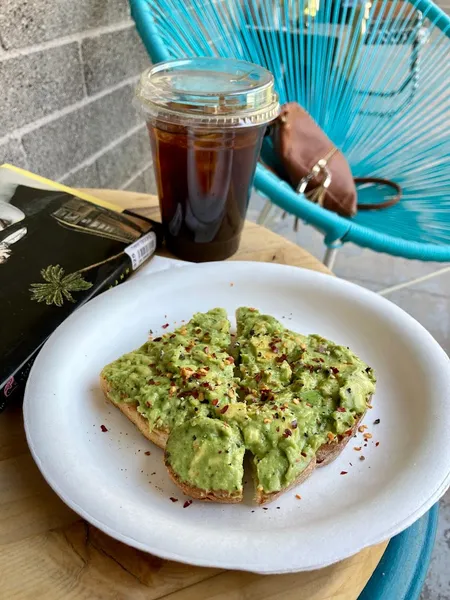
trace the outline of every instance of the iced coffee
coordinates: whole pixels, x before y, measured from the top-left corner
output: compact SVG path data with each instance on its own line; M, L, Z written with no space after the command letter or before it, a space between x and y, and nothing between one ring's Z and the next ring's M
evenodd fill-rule
M161 63L143 74L136 93L146 114L162 218L168 249L182 259L196 262L225 259L237 251L248 204L254 174L267 124L278 115L278 99L273 88L273 77L267 70L247 62L217 58L196 58Z

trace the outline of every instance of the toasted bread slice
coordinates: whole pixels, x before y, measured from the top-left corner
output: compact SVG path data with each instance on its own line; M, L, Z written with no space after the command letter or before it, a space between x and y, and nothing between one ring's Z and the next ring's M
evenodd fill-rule
M293 483L279 491L276 492L266 493L262 490L258 489L258 485L257 480L255 475L256 486L255 499L256 504L261 505L268 503L273 501L289 490L299 485L305 481L313 472L316 466L316 459L317 458L313 457L310 462Z
M243 497L242 491L231 492L224 490L205 490L187 483L181 481L166 460L166 467L169 475L172 480L180 489L185 494L193 498L207 502L226 503L238 503L242 501Z
M318 336L302 336L285 328L281 323L267 315L261 315L254 309L242 308L237 311L238 339L233 351L235 360L243 354L250 360L238 363L239 373L233 373L233 360L227 356L227 347L230 341L225 312L221 309L195 315L191 321L171 334L165 333L149 343L151 358L148 366L155 370L157 377L151 372L151 378L138 370L138 376L143 375L145 386L159 385L151 398L144 397L150 416L170 398L184 400L183 394L190 395L188 409L196 402L195 411L208 409L201 405L209 402L215 408L205 414L191 413L187 410L181 425L174 425L170 419L166 420L164 430L153 427L153 416L145 417L139 411L139 402L126 402L135 397L115 374L111 378L105 368L101 375L101 386L106 398L120 410L139 430L146 438L165 450L165 464L170 477L183 493L201 501L224 503L240 503L243 498L242 482L243 478L244 433L239 419L234 422L228 404L236 385L234 377L239 377L241 385L241 404L248 409L258 399L270 408L270 415L266 416L258 404L258 418L270 426L277 401L284 413L274 417L287 422L288 428L278 434L287 437L298 435L296 419L308 421L299 406L303 400L310 409L314 404L308 404L308 378L314 373L322 372L333 377L359 359L351 354L349 362L337 355L338 366L329 366L330 352L326 348L336 345ZM254 473L255 487L255 502L259 505L271 502L287 491L303 483L317 467L329 464L341 453L365 416L365 411L344 434L338 436L322 445L295 481L278 491L267 493L259 489L258 474ZM236 430L239 439L232 441L232 446L214 446L223 429ZM363 411L367 388L355 410ZM351 422L338 414L336 420L349 426ZM211 327L215 328L217 340L212 343L210 333ZM200 316L208 318L212 323L195 322ZM192 426L204 428L201 432L189 430ZM158 343L164 344L164 352L159 353ZM147 351L144 347L144 362L147 369ZM305 354L310 339L313 348ZM189 436L182 439L183 427ZM351 389L346 387L341 389L350 394ZM247 450L254 451L245 440ZM205 421L211 421L212 425L205 427ZM219 410L221 403L226 403L223 410ZM306 373L306 383L301 379ZM154 345L158 352L151 352ZM158 424L161 418L156 414ZM226 456L224 465L220 462Z
M242 501L244 470L243 466L245 449L241 433L238 428L229 425L219 420L206 417L196 417L183 423L172 430L169 436L165 452L165 464L170 476L174 482L184 493L197 499L212 502L236 503Z
M114 401L111 392L110 385L102 374L100 377L100 384L106 398L124 414L139 430L146 438L161 448L164 449L166 445L169 433L169 430L151 429L148 420L139 413L137 409L137 403L125 402L127 401L118 402Z
M329 443L323 444L318 450L316 454L316 459L317 467L322 467L327 465L334 461L343 450L353 436L356 435L358 427L365 416L367 411L365 411L357 420L351 429L348 433L338 437L338 439ZM370 401L371 396L369 396L368 401Z

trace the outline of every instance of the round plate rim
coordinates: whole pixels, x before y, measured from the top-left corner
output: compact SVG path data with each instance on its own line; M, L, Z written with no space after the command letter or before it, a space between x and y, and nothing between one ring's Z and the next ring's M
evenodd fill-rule
M163 280L170 277L174 274L174 270L169 269L155 273L136 277L96 297L70 315L55 331L45 343L32 368L25 391L23 406L24 424L27 442L33 458L46 481L66 505L87 521L111 537L137 549L153 554L165 559L203 567L212 567L253 572L263 574L281 574L320 569L350 557L366 548L383 542L406 529L430 509L450 485L450 466L446 477L430 497L411 514L376 536L366 540L362 544L358 544L350 551L346 551L338 558L331 557L323 561L303 566L297 561L290 565L278 565L274 568L265 561L248 566L229 561L193 557L166 550L148 543L144 543L105 524L65 494L60 485L50 477L33 442L32 431L29 420L30 403L33 392L34 380L38 373L44 349L50 347L53 338L67 327L88 307L104 303L106 297L122 294L132 286L140 287L144 281L150 278ZM437 358L447 363L446 379L450 388L450 358L431 335L417 320L387 299L367 289L345 280L333 277L328 274L300 267L270 263L246 261L205 263L176 268L175 273L190 271L194 272L212 267L221 269L225 266L240 270L253 269L280 270L296 272L301 271L306 279L310 277L329 281L331 286L335 285L356 289L361 296L376 297L378 301L390 306L390 310L403 315L433 343Z

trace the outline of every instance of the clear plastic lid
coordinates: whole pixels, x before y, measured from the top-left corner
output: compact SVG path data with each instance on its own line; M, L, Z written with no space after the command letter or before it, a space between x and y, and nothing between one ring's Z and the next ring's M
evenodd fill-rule
M165 122L183 124L191 123L196 126L227 128L252 126L266 124L278 116L279 110L278 96L274 90L274 82L273 75L263 67L245 61L213 57L215 58L187 58L160 63L145 71L142 75L136 91L137 98L146 115Z

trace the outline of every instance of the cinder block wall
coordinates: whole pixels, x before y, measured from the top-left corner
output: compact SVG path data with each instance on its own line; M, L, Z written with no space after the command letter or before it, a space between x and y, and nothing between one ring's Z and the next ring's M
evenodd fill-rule
M146 192L155 191L150 149L143 121L131 104L132 96L139 72L149 65L150 61L130 19L127 0L0 0L0 163L9 162L72 186L118 188Z

